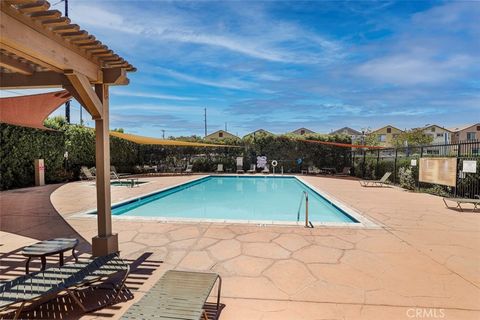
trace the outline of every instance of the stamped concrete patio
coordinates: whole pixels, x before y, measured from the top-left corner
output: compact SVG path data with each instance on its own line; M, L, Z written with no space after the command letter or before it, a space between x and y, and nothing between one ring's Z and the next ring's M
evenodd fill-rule
M395 188L361 188L356 180L315 177L302 177L308 182L320 190L356 209L378 224L378 228L351 228L317 227L313 229L294 227L204 223L171 223L142 220L137 221L114 219L114 229L119 235L122 256L133 261L146 253L152 261L163 261L134 292L135 298L118 304L107 317L118 317L135 301L168 269L209 270L220 273L224 280L222 301L226 306L221 314L221 319L417 319L433 318L454 319L480 319L480 214L446 209L439 197L408 192ZM95 208L95 188L89 182L76 182L63 185L3 192L0 241L4 252L49 236L55 229L56 219L64 219L60 232L64 233L75 232L86 240L85 247L96 232L96 222L94 218L79 217L76 213ZM137 188L112 187L112 201L116 202L168 186L192 179L186 176L180 177L146 178L150 182ZM45 204L43 209L51 219L40 218L28 200L35 192L50 196L51 204ZM88 315L83 318L105 318L103 311ZM21 239L7 232L22 234ZM22 217L15 223L10 222L16 217Z

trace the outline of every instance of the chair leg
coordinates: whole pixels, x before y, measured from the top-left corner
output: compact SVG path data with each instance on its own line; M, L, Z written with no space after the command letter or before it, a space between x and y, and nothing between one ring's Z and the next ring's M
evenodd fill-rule
M208 316L205 310L203 310L203 316L205 320L209 320Z
M75 294L72 290L68 289L66 289L67 292L72 298L79 306L82 310L84 312L88 312L88 310L87 309Z
M26 303L26 301L24 301L16 311L14 316L13 320L15 320L19 319L19 317Z
M217 301L217 315L218 317L218 313L220 306L221 289L222 285L222 279L219 275L218 278L218 284Z
M460 210L462 212L463 212L463 208L462 208L460 203L458 201L457 206Z

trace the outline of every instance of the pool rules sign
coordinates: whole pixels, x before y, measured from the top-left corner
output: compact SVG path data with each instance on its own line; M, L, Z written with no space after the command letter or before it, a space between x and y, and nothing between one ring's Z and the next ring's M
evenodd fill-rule
M463 160L462 163L462 172L467 173L476 173L477 171L477 161L475 160Z
M431 158L420 158L419 167L419 181L428 183L437 184L456 187L457 162L457 158L450 158L446 157L442 158Z

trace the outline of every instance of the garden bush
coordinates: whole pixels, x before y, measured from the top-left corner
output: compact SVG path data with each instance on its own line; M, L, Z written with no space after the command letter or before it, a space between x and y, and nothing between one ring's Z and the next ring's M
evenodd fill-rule
M414 190L415 188L415 180L413 176L411 168L405 167L400 167L398 170L399 183L401 187L410 190Z
M0 141L0 187L2 190L34 185L34 159L44 159L45 171L45 179L47 183L58 182L64 180L66 176L64 168L64 158L65 144L64 135L60 132L43 130L10 125L0 123L0 130L1 134Z
M295 173L311 165L319 167L334 167L338 170L351 164L350 149L306 142L301 140L311 140L350 143L350 138L346 136L335 136L314 134L304 136L259 134L242 139L228 139L217 142L239 147L213 147L204 148L182 147L165 147L157 145L141 145L115 137L111 137L110 144L111 163L120 172L134 172L134 166L163 164L167 166L193 164L193 170L197 172L214 172L218 163L224 163L224 169L236 169L235 157L244 156L244 170L249 169L250 165L256 163L257 156L266 156L269 163L273 160L277 160L279 164L275 172L281 172L282 166L285 173ZM52 131L27 128L2 124L1 131L2 146L0 168L1 180L0 185L2 189L30 186L34 183L33 159L44 158L46 168L46 183L78 179L80 166L95 167L95 133L93 129L79 125L70 125L61 117L46 119L45 125L53 129ZM68 152L68 161L64 162L64 151Z

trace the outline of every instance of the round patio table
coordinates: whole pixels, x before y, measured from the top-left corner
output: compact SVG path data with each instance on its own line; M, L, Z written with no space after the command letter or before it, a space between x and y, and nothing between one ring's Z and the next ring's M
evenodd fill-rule
M23 248L21 254L29 258L26 263L26 274L30 273L29 272L29 263L32 258L40 257L42 266L40 270L45 270L46 264L46 257L54 255L59 253L59 265L63 267L64 261L64 252L72 249L72 255L78 263L78 259L75 253L75 249L79 242L78 239L70 238L54 238L56 239L45 240Z

